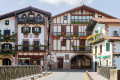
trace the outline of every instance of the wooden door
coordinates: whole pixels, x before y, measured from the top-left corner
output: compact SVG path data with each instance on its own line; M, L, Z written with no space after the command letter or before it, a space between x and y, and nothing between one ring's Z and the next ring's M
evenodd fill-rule
M24 50L29 50L28 45L28 41L23 41L23 46L24 44L23 49Z
M78 35L78 26L73 26L73 33L74 35Z
M58 69L63 69L63 58L58 58Z
M66 35L66 26L61 26L61 33L62 35Z
M80 39L79 41L80 51L85 51L85 39Z

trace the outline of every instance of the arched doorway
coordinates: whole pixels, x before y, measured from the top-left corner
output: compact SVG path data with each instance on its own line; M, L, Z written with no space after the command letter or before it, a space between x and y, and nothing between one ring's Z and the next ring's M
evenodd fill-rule
M91 60L88 56L82 55L78 55L74 57L71 59L71 69L91 69L91 64L92 66L91 61Z
M3 60L2 64L5 65L11 65L11 60L7 58L3 59Z

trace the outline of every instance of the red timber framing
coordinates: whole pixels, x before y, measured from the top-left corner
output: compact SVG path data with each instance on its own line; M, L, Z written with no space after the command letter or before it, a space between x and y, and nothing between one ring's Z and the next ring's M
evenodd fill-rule
M83 5L78 7L67 11L52 17L51 32L51 43L52 41L51 46L51 51L60 52L75 52L71 49L72 47L72 45L79 43L80 46L86 46L85 43L86 40L84 39L80 39L80 37L77 37L77 38L73 40L73 39L66 39L66 46L64 46L66 50L62 50L62 46L61 46L59 51L58 49L58 45L59 47L58 42L58 40L61 40L57 38L52 38L54 31L54 27L57 27L57 32L54 32L59 34L62 33L60 34L64 33L64 35L68 33L67 31L67 26L71 27L70 28L70 32L69 33L74 33L78 34L78 35L82 33L86 35L85 36L89 35L88 36L92 33L91 32L87 32L85 31L86 27L88 24L92 17L95 17L96 12L98 15L98 17L101 15L108 18L116 18L112 16L102 12L98 10L92 8L85 5ZM68 49L67 45L67 40L69 40L70 44L69 49L68 51L67 47ZM82 21L79 23L72 23L72 21L77 21L75 20L80 21ZM61 32L58 31L58 26L61 26ZM76 14L77 10L78 11L82 12L80 14ZM56 40L56 45L53 44L53 40ZM53 46L56 46L56 50L53 50ZM65 20L64 21L64 16L67 16L67 19ZM88 23L81 23L84 22L87 21ZM83 51L80 52L85 52L83 48ZM76 41L76 43L73 42ZM73 28L73 32L72 30ZM86 52L88 52L87 50Z

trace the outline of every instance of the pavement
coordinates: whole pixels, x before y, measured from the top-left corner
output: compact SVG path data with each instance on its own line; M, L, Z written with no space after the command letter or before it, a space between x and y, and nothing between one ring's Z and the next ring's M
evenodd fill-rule
M109 80L107 79L102 76L97 74L97 72L89 72L89 73L93 79L94 80Z
M48 72L52 72L52 74L38 79L36 80L88 80L85 73L86 71L86 70L80 70L76 69L78 70L58 70L50 71ZM87 71L91 71L92 70L88 70ZM86 78L85 79L85 77L86 77Z

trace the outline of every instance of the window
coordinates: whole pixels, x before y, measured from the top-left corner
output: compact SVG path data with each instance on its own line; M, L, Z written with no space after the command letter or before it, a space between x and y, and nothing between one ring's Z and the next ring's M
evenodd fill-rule
M102 18L102 16L98 16L98 18Z
M25 51L29 50L28 43L28 41L23 41L23 46L24 44L23 49Z
M38 32L36 33L41 33L41 27L33 27L32 29L32 33Z
M106 51L110 51L110 43L106 43Z
M35 15L31 14L30 13L29 18L34 18L34 16Z
M30 33L31 29L30 27L22 27L21 32L22 33L26 32Z
M106 66L108 66L108 60L106 60Z
M34 41L34 50L39 50L39 41Z
M102 53L102 45L100 45L100 53Z
M62 42L61 40L61 46L66 46L66 40L64 38Z
M95 54L97 54L97 46L95 46Z
M67 16L64 16L64 20L67 20Z
M5 20L5 25L9 25L9 20Z

